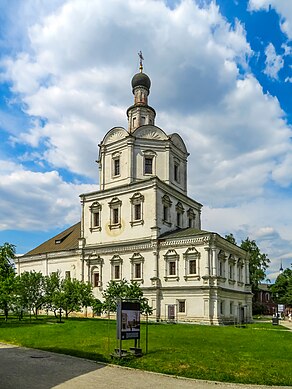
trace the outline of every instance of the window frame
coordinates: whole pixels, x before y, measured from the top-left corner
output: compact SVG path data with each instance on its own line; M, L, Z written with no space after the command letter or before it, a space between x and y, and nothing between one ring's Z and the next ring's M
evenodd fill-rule
M120 177L121 173L121 153L119 152L115 152L117 153L112 154L112 168L111 172L112 178L116 178Z
M123 262L122 258L118 255L114 255L110 261L111 265L111 280L116 281L122 280L122 266ZM116 277L116 272L118 268L118 277Z
M171 249L167 251L168 252L164 255L165 265L165 275L164 277L165 281L178 281L179 279L179 257L178 253L175 250ZM174 268L175 274L171 274Z
M144 224L144 216L143 211L144 213L144 207L143 205L144 201L144 197L141 193L137 192L130 198L131 206L131 219L130 223L132 227L136 225L139 225ZM137 214L136 215L137 207L141 208L140 209L140 215L139 213L140 218L136 218Z
M194 246L190 246L183 255L185 270L184 279L187 281L195 281L200 280L200 253ZM195 261L195 265L196 271L195 273L191 273L190 270L190 263L191 261Z
M91 213L90 222L90 231L101 231L101 214L102 206L98 201L94 201L96 202L93 202L89 208L90 208L90 215Z
M168 195L164 195L162 198L163 213L162 216L162 223L167 225L170 226L172 225L171 220L171 211L172 201L171 201L169 196Z
M141 283L145 282L144 281L144 273L143 275L144 269L144 257L139 253L134 253L130 259L131 267L131 281L135 281ZM140 267L140 277L137 277L136 270L137 265L141 266Z
M110 217L109 228L112 229L116 229L121 228L121 211L122 201L120 200L116 197L115 197L107 204L109 204L110 210Z

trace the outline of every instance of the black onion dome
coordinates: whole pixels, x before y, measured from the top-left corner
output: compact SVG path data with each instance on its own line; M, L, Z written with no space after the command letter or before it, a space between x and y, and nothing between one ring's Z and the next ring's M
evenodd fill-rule
M143 86L147 88L149 90L151 85L151 81L149 77L144 73L140 72L140 73L135 74L133 78L132 79L132 87L133 89L138 86Z

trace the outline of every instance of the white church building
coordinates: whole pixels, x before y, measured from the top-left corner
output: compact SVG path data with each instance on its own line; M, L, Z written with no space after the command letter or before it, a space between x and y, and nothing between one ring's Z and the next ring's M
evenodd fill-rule
M134 104L127 109L128 128L116 127L107 132L99 146L99 190L81 195L81 221L17 259L16 263L18 274L33 270L48 275L59 270L62 275L92 283L94 296L102 300L102 293L110 280L118 281L124 278L138 282L154 311L156 321L165 320L189 321L207 324L220 324L251 320L252 308L252 297L249 279L249 260L246 252L215 233L201 229L201 211L202 205L187 195L187 148L182 138L176 133L169 135L155 124L156 111L147 103L151 83L140 62L140 71L132 79Z

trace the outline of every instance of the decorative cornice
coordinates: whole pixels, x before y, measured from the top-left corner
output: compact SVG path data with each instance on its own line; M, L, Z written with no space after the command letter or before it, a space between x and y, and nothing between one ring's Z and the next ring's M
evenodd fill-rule
M166 240L162 242L160 242L160 246L163 247L175 246L190 245L194 244L199 245L205 245L210 243L210 236L202 236L204 237L190 238L179 238L170 240Z

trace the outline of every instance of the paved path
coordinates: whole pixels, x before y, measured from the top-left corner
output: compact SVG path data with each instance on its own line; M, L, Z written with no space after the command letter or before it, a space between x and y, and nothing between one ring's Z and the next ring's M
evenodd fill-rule
M105 365L78 358L44 351L13 346L0 343L0 389L48 389L52 388L61 389L109 389L113 388L126 389L153 389L160 388L165 389L169 388L182 389L271 389L269 386L263 386L232 384L178 378L161 374L147 372L126 368L110 365ZM273 386L272 389L284 388L278 386ZM285 388L292 388L291 386Z

